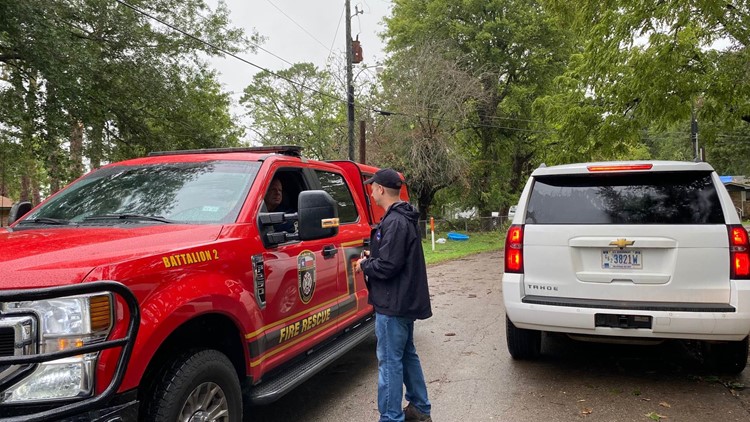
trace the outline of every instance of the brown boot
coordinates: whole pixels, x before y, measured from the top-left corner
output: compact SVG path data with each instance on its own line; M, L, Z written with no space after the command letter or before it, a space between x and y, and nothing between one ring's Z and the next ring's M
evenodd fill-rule
M405 417L405 422L432 422L431 416L429 414L425 414L419 411L416 407L409 403L403 410Z

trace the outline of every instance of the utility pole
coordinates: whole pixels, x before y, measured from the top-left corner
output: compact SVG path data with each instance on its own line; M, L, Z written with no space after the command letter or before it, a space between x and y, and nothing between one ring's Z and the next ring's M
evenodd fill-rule
M694 150L695 156L695 161L700 161L702 155L699 148L698 141L698 123L695 114L694 107L691 107L691 142Z
M347 76L346 80L347 92L347 110L348 132L348 159L354 162L354 102L353 73L352 67L353 61L352 41L351 32L351 7L350 0L345 0L346 28L346 66Z
M360 120L359 125L360 123L360 131L359 154L359 161L362 165L366 163L366 123L364 120Z

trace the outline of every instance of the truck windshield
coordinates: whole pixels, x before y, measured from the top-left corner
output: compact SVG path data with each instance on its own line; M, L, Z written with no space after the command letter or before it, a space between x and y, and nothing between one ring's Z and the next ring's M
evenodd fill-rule
M68 223L107 224L128 222L153 224L166 223L229 223L235 221L260 166L259 162L233 161L212 161L208 162L169 163L135 166L114 166L95 171L73 184L22 220L20 224L42 224L46 221L64 221Z

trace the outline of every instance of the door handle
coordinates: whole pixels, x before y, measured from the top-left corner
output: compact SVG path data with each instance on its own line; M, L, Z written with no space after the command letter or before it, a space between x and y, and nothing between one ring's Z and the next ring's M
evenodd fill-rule
M333 257L338 253L338 249L333 245L328 245L323 248L322 252L325 259Z

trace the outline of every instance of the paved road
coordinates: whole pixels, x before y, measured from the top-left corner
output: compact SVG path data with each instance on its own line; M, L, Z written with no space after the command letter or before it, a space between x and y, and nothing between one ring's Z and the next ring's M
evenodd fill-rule
M437 422L482 421L652 421L663 415L662 421L750 421L750 368L738 376L718 376L703 369L695 352L677 342L657 346L619 346L576 343L559 336L545 336L542 359L534 362L516 362L511 359L505 346L504 312L500 282L502 261L498 253L485 253L448 263L432 266L428 270L435 317L416 323L415 342L423 362L433 407L433 419ZM329 421L378 421L376 401L377 365L373 339L355 349L338 362L272 405L247 409L247 422Z

